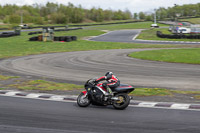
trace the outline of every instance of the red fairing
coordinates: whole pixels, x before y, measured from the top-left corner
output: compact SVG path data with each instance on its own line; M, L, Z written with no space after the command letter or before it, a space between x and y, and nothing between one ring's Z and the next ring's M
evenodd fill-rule
M82 91L83 94L86 95L87 91Z

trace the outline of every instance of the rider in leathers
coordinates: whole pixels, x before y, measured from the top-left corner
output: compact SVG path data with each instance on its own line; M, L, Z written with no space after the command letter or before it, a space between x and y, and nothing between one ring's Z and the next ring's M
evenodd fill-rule
M120 85L120 81L112 72L108 72L104 75L106 76L103 76L97 79L96 82L97 83L101 81L106 80L107 82L102 84L102 86L106 89L107 89L107 85L111 90L113 90L119 86ZM108 90L106 94L106 95L110 95Z

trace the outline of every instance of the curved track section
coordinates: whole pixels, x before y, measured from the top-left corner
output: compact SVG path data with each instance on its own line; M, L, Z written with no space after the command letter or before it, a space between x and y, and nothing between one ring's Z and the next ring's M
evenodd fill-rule
M75 52L59 53L49 54L35 55L23 57L7 59L0 62L0 69L24 74L29 75L41 76L51 78L62 79L68 81L78 82L84 83L88 79L93 77L102 76L105 72L110 71L114 72L120 79L122 83L126 83L131 84L136 86L151 87L157 87L172 88L186 90L195 90L200 89L200 65L170 63L151 61L146 61L127 57L127 54L133 52L145 50L150 50L148 49L122 49L118 50L107 50L87 51Z

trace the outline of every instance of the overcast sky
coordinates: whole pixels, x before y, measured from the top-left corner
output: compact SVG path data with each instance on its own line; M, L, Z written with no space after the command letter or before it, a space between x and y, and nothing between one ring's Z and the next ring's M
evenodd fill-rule
M200 3L200 0L0 0L0 4L2 5L9 4L26 5L25 4L31 5L35 3L42 4L46 4L44 3L50 2L66 4L69 2L74 3L72 4L77 5L81 4L83 8L91 9L90 8L94 7L98 8L99 7L105 9L109 9L116 10L120 9L122 10L129 9L132 13L137 12L143 11L146 12L151 11L154 9L161 7L171 7L175 4L181 5L186 4L193 4Z

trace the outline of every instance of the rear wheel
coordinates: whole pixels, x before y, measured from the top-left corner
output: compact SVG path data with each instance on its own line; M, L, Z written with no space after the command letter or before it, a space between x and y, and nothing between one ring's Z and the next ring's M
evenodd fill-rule
M122 110L128 107L128 106L130 102L130 97L125 93L120 93L122 94L118 94L114 97L117 97L119 100L114 101L113 106L115 109L119 109Z
M82 93L78 96L77 100L77 104L81 107L86 107L90 105L91 101L88 97L88 96L86 93L84 96L84 93Z

